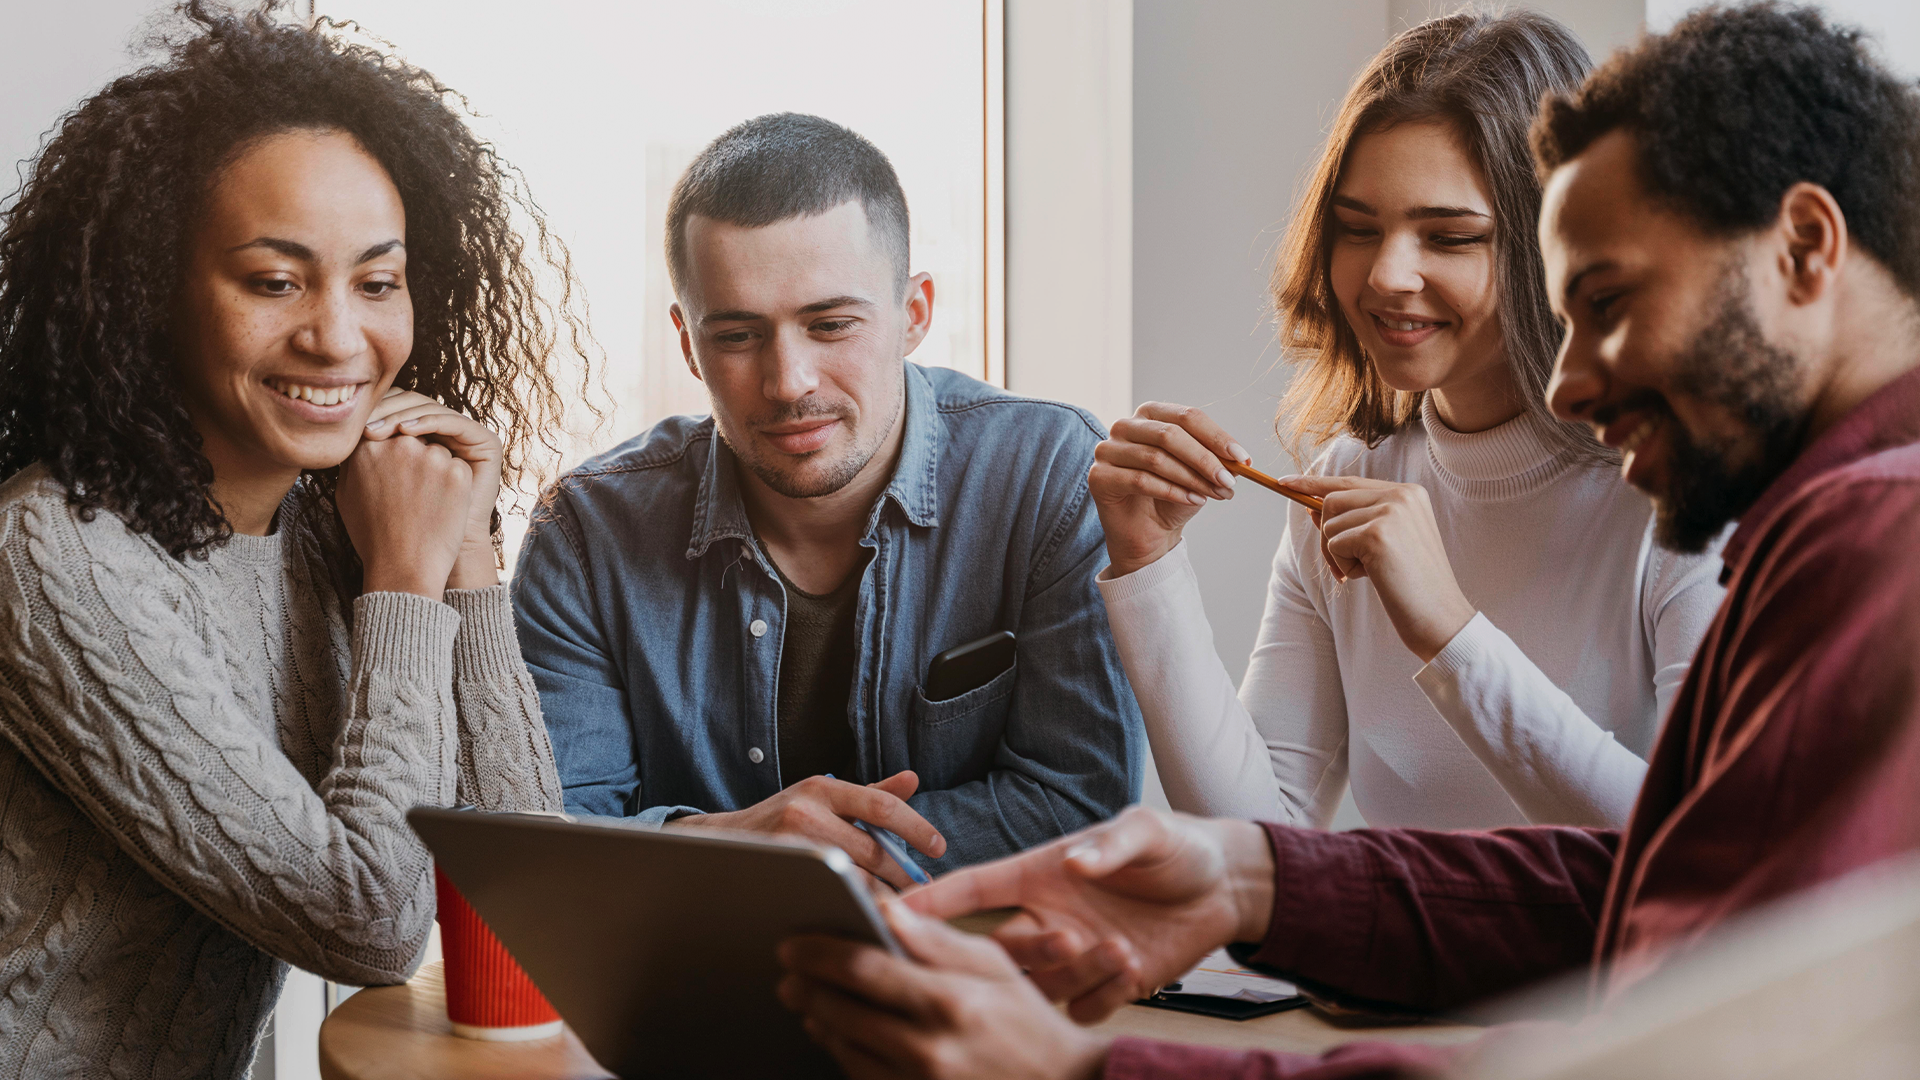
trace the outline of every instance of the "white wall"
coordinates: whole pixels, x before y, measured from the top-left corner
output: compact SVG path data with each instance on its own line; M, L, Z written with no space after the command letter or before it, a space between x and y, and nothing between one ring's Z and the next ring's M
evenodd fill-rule
M1131 0L1006 0L1006 339L1008 387L1020 394L1071 401L1108 423L1132 410L1130 301L1133 161L1132 94L1133 5Z
M1597 62L1619 47L1631 43L1640 32L1645 14L1643 0L1524 0L1520 3L1505 5L1530 8L1548 14L1575 29ZM1390 34L1425 19L1455 10L1463 6L1461 0L1388 0Z
M133 68L127 46L143 21L158 8L156 0L90 0L85 4L8 4L6 31L0 34L0 165L0 202L10 201L18 183L17 166L37 153L42 136L53 128L56 120L115 76Z
M1281 474L1293 469L1273 435L1273 417L1288 375L1274 346L1267 282L1273 248L1288 218L1297 177L1313 161L1327 122L1356 70L1384 42L1386 0L1353 0L1335 6L1292 0L1217 0L1200 6L1173 0L1136 0L1134 33L1133 382L1135 401L1174 401L1203 407L1250 449L1258 465ZM1236 682L1244 670L1264 600L1268 567L1285 523L1284 501L1247 484L1234 500L1206 508L1185 531L1220 654ZM1148 800L1158 793L1157 777L1151 777Z

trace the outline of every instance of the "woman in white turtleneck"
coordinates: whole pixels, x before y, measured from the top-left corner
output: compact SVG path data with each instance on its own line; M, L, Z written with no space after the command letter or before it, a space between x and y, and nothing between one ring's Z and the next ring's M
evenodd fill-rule
M1543 406L1557 342L1533 234L1540 194L1526 146L1526 127L1543 92L1577 87L1588 65L1585 51L1562 25L1534 12L1463 13L1420 24L1394 39L1353 85L1295 218L1274 277L1283 342L1303 363L1279 420L1296 441L1333 436L1294 488L1326 499L1319 515L1294 506L1275 558L1259 637L1237 696L1216 652L1180 530L1209 500L1234 496L1222 459L1248 460L1247 451L1199 409L1151 402L1115 425L1089 476L1113 563L1100 580L1114 634L1145 717L1156 764L1172 806L1191 812L1327 826L1350 779L1360 812L1376 826L1485 828L1527 823L1622 825L1645 775L1644 757L1720 599L1717 555L1681 556L1658 547L1653 511L1586 432L1555 422Z

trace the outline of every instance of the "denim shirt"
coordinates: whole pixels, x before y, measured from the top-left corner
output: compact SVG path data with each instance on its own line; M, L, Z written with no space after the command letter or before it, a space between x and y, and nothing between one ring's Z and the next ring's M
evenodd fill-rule
M1108 562L1086 479L1102 429L1088 413L1064 404L1017 397L955 372L905 364L905 435L894 475L867 518L854 623L857 653L847 712L861 783L912 768L921 780L911 805L948 838L948 855L920 861L935 871L1012 853L1108 817L1139 796L1144 748L1143 722L1112 641L1095 578ZM707 417L675 417L565 475L543 504L524 543L512 586L522 652L537 682L569 810L661 822L683 813L741 809L775 795L783 786L776 734L777 683L786 609L784 586L754 540L738 484L735 458ZM980 688L943 701L928 701L920 685L935 654L1001 630L1017 636L1015 665Z

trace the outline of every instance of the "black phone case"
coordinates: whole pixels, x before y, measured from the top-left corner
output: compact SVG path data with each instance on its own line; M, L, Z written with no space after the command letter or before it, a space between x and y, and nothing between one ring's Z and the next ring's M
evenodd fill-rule
M1262 1003L1204 995L1162 992L1150 998L1140 999L1135 1003L1145 1006L1199 1014L1229 1020L1247 1020L1309 1005L1309 1000L1303 996L1290 997Z
M1013 666L1016 653L1016 638L1010 631L999 632L949 649L936 656L930 664L921 690L929 701L942 701L954 698L985 685Z

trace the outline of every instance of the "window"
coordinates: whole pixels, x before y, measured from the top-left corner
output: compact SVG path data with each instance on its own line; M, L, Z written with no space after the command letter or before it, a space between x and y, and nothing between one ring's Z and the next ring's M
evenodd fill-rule
M605 384L615 408L608 424L569 455L569 463L631 437L666 415L709 411L704 391L686 369L667 309L672 299L663 256L664 209L672 185L698 150L737 121L774 111L815 112L870 138L894 163L910 203L913 268L934 276L935 327L912 359L1005 383L997 340L999 298L989 284L989 257L998 245L998 185L986 182L999 163L999 2L913 4L879 0L706 0L696 5L652 0L621 4L557 3L532 6L510 0L315 0L316 15L363 21L368 29L469 99L479 133L521 170L556 233L568 244L591 305L592 324L607 356ZM515 546L524 522L514 522L508 542Z

